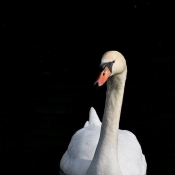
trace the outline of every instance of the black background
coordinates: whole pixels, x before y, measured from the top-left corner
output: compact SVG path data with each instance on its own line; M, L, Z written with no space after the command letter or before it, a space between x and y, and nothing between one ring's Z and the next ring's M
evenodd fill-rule
M1 24L1 46L0 73L1 88L0 93L1 97L0 128L0 164L1 174L8 174L14 172L22 174L32 173L47 174L59 174L59 162L69 143L70 139L74 132L81 128L88 119L88 113L91 106L93 106L102 120L105 98L106 85L98 89L93 87L101 57L107 50L118 50L125 56L128 67L128 72L121 117L120 128L129 130L136 135L141 145L148 164L147 175L169 175L173 174L175 160L174 119L175 112L174 107L175 91L174 80L174 65L175 61L174 46L174 12L173 5L167 2L133 1L129 2L125 1L112 3L102 2L98 3L74 2L54 2L44 0L33 2L1 4L2 19Z

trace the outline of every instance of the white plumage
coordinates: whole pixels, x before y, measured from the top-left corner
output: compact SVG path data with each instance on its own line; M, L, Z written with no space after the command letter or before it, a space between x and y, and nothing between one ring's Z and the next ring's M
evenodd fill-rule
M112 72L110 76L116 75L116 80L112 79L108 83L108 88L106 97L105 112L104 110L103 122L101 123L94 108L92 106L89 113L89 121L86 122L83 128L77 131L73 136L71 140L67 150L64 154L61 160L60 165L60 169L67 175L146 175L147 164L140 145L135 135L129 131L123 130L118 129L118 125L119 121L125 81L127 69L125 63L124 57L117 51L112 51L105 53L102 59L102 63L112 61L114 60L117 63L113 63ZM123 73L119 75L117 71L121 71L123 65ZM115 85L114 81L116 81L118 85ZM116 66L120 65L120 67Z
M63 170L66 175L86 175L86 172L90 164L97 146L97 144L99 140L101 125L99 118L96 113L95 109L92 106L89 113L89 121L86 122L84 127L76 132L73 136L71 140L67 150L63 156L61 160L60 165L61 170ZM119 128L118 147L118 153L119 161L121 169L123 175L145 175L147 165L146 164L145 157L142 153L142 151L140 145L137 140L137 139L134 134L129 131L125 130L120 130ZM136 166L140 166L139 170Z

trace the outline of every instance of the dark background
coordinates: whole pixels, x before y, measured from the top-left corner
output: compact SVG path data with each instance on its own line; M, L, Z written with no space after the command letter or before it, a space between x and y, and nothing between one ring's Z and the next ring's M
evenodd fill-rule
M81 128L88 119L89 110L92 105L97 111L98 115L102 120L105 98L106 85L97 90L93 87L101 57L107 50L118 50L125 56L128 67L128 73L121 116L120 128L129 130L137 136L147 160L148 168L147 175L169 175L173 174L175 159L174 117L175 113L174 104L175 95L174 76L174 65L175 61L174 46L174 13L173 5L167 2L135 1L128 2L126 1L111 3L102 2L98 3L55 2L44 0L42 1L33 1L22 3L11 3L1 4L1 31L0 80L1 84L0 97L1 108L0 115L0 167L1 174L17 173L22 174L34 173L43 174L59 174L59 163L62 156L65 151L74 132Z

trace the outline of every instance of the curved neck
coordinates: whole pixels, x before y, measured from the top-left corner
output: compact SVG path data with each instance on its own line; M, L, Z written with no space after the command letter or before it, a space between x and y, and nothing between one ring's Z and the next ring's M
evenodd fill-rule
M108 79L107 86L106 98L104 114L102 124L101 130L100 137L95 153L94 157L87 172L87 175L91 174L92 175L97 175L104 174L113 175L113 174L117 175L121 175L120 166L119 166L117 149L118 145L118 132L120 117L121 109L123 98L124 89L126 77L127 69L125 69L125 71L120 74L112 76Z

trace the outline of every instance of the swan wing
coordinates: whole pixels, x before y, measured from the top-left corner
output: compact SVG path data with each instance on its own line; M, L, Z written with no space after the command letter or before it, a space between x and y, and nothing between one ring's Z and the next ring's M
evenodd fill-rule
M125 130L119 130L118 145L118 155L120 167L123 175L132 175L130 174L137 175L146 175L147 164L145 158L145 156L143 155L141 147L135 135L129 131Z
M74 175L85 175L88 168L94 155L99 139L101 127L101 123L96 113L95 109L91 107L89 114L89 121L86 122L84 127L76 132L72 137L67 150L66 151L63 156L60 163L60 168L65 174Z
M92 107L91 106L89 113L89 121L86 122L84 126L84 127L93 126L101 126L101 121L100 121L95 109Z

